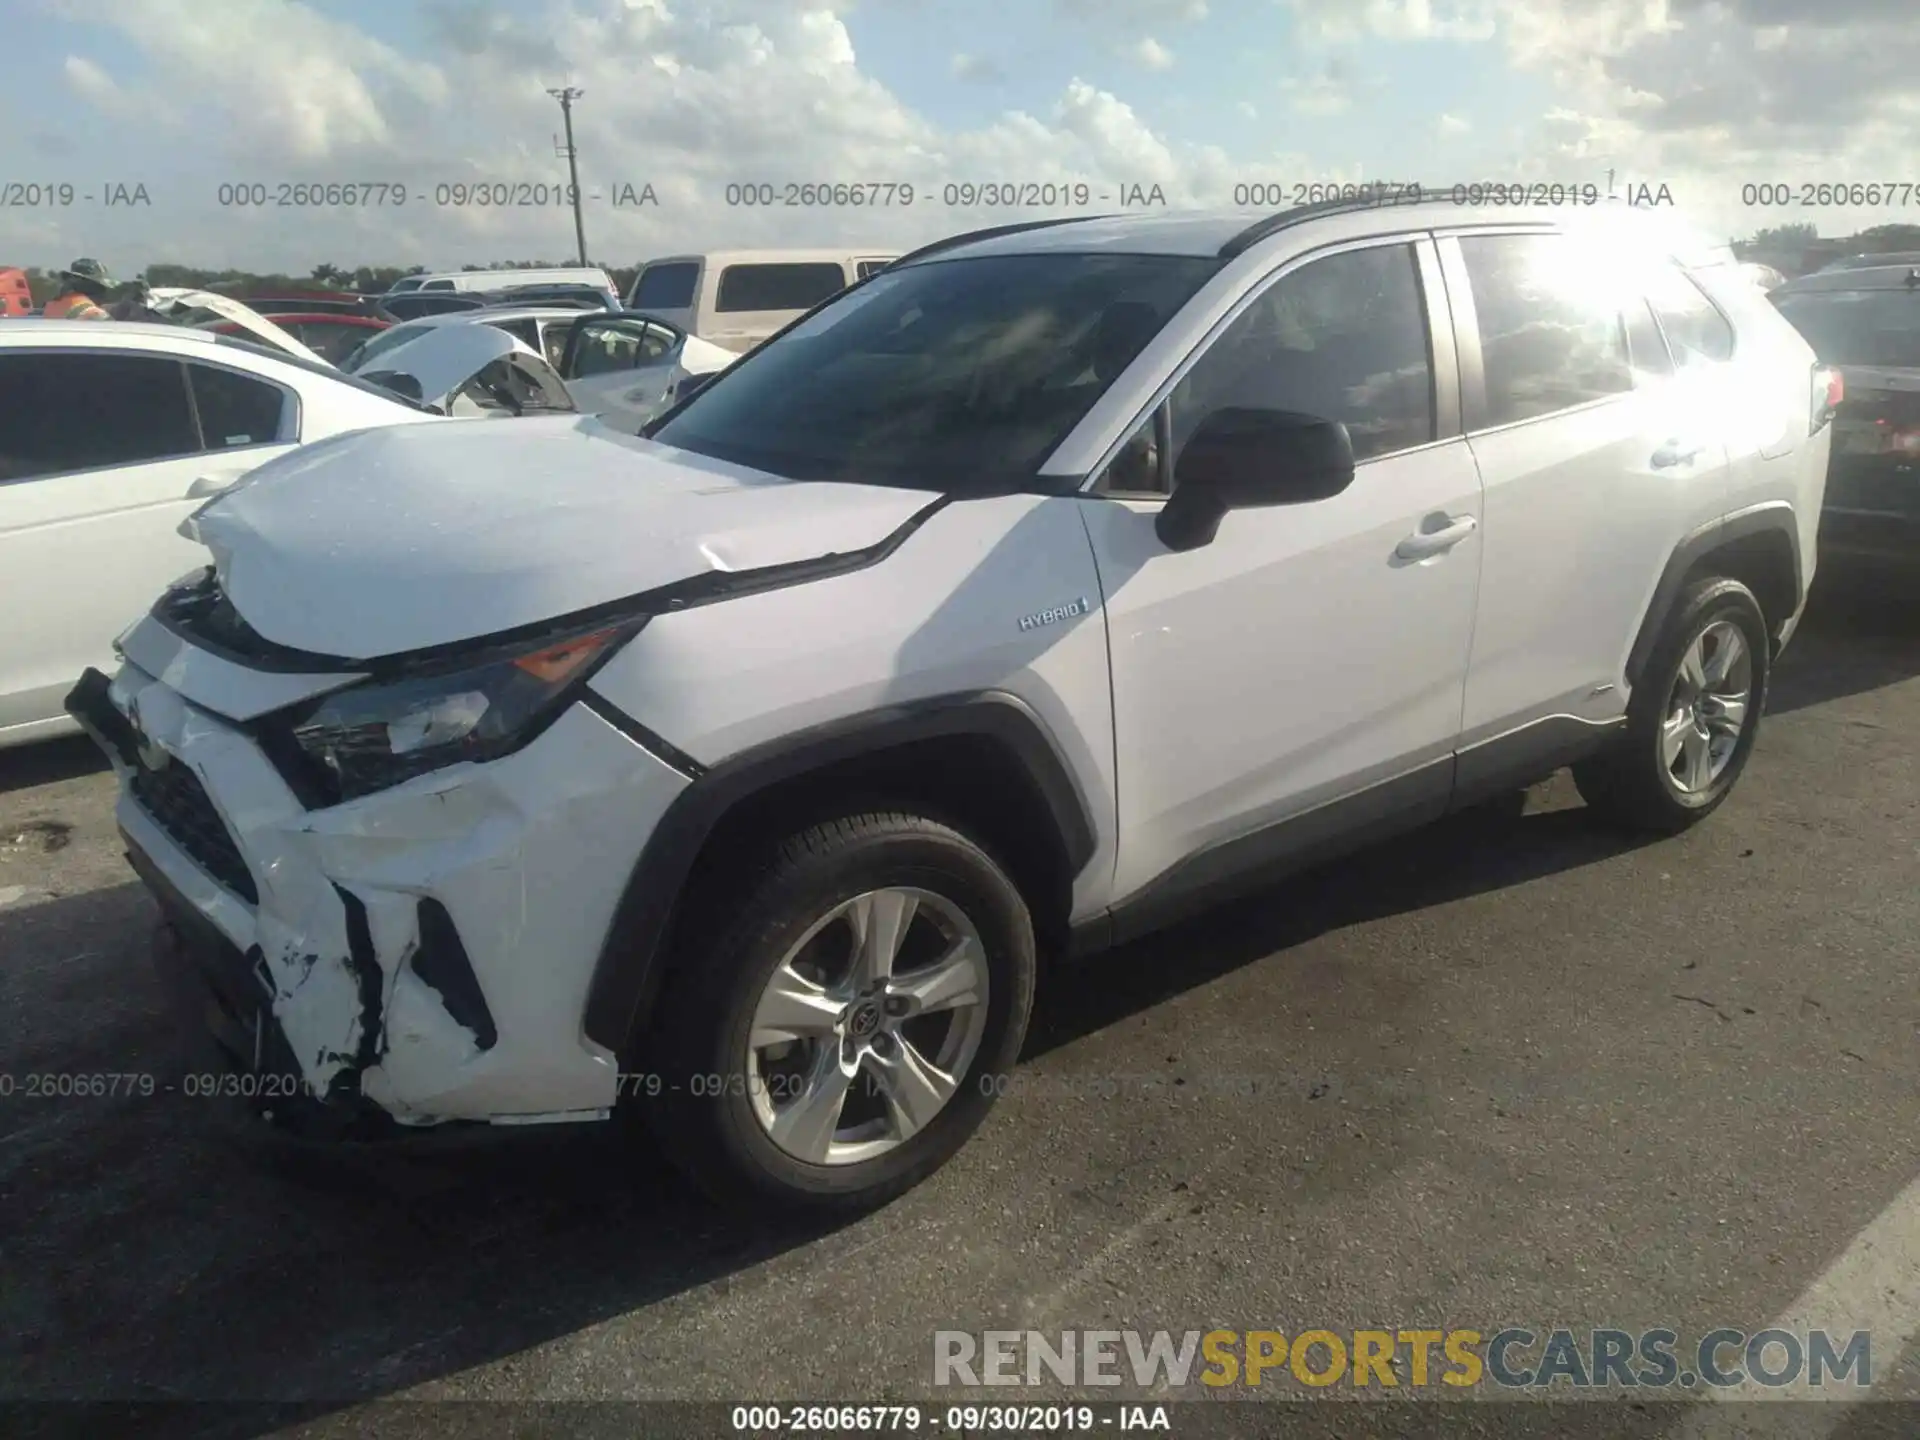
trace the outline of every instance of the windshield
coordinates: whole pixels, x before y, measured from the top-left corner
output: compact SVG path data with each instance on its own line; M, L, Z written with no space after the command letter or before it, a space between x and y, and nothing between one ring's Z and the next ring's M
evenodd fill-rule
M349 373L357 373L365 368L368 361L415 339L437 327L416 322L391 327L372 336L351 353L342 363L342 368Z
M989 489L1028 480L1145 345L1220 266L1216 259L1172 256L1046 253L935 261L877 275L731 367L652 436L664 443L793 479L850 481L944 490Z
M1822 363L1895 368L1920 367L1920 293L1881 289L1869 291L1825 291L1774 297L1781 314L1801 333Z

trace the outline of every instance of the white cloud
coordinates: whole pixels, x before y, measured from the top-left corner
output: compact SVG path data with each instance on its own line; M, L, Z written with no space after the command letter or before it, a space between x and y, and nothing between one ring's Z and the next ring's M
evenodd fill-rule
M1139 40L1131 49L1131 54L1136 61L1147 69L1159 71L1171 68L1175 62L1173 53L1150 35Z
M1288 98L1292 108L1299 113L1324 116L1344 113L1351 109L1355 101L1356 80L1352 65L1344 56L1336 55L1328 59L1319 73L1306 77L1288 77L1279 81L1279 90Z
M998 63L990 57L962 52L954 55L950 63L950 72L956 79L993 83L1004 79L1004 73Z
M112 113L124 113L126 98L115 81L101 66L83 56L67 55L63 65L63 73L69 87L79 96L97 108Z
M1329 38L1351 39L1364 33L1388 40L1487 40L1496 33L1495 14L1496 0L1443 0L1436 6L1435 0L1283 0L1310 32Z
M1197 22L1206 18L1210 10L1205 0L1057 0L1058 11L1070 18L1091 23L1106 29L1125 29Z
M1452 114L1443 112L1437 117L1436 130L1442 137L1455 137L1466 133L1472 128L1470 122L1463 118Z

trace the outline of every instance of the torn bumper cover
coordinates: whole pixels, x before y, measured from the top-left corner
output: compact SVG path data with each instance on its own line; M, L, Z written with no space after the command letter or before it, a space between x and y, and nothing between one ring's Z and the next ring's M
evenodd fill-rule
M128 661L113 679L89 670L68 705L109 755L122 782L116 815L132 862L164 911L154 960L225 1067L246 1077L235 1087L261 1116L315 1138L366 1139L458 1121L522 1124L605 1118L617 1095L617 1057L584 1035L581 1022L593 970L621 893L649 833L686 778L577 702L526 748L486 764L460 763L344 804L307 809L245 721L231 721L181 692L219 690L217 665L160 666L180 690Z

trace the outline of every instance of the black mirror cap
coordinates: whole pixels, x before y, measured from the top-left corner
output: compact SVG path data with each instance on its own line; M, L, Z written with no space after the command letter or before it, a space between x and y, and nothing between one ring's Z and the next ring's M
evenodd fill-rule
M1173 492L1157 519L1156 532L1170 549L1190 549L1211 542L1222 519L1229 510L1311 502L1337 496L1353 482L1355 461L1346 425L1304 412L1228 407L1211 413L1194 432L1179 456Z
M688 375L678 382L674 392L676 400L683 400L693 395L713 380L718 372L709 372L700 374Z

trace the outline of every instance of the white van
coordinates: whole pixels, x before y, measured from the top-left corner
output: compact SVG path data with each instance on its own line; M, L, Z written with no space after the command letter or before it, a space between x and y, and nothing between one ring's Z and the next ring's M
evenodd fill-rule
M434 273L405 277L395 282L386 294L400 294L415 291L491 291L513 286L566 284L587 285L600 289L617 299L618 291L607 270L597 267L556 267L558 268L479 270Z
M734 250L664 257L648 261L638 273L626 302L627 308L657 316L701 338L739 353L750 350L821 301L892 262L901 252L818 249Z

